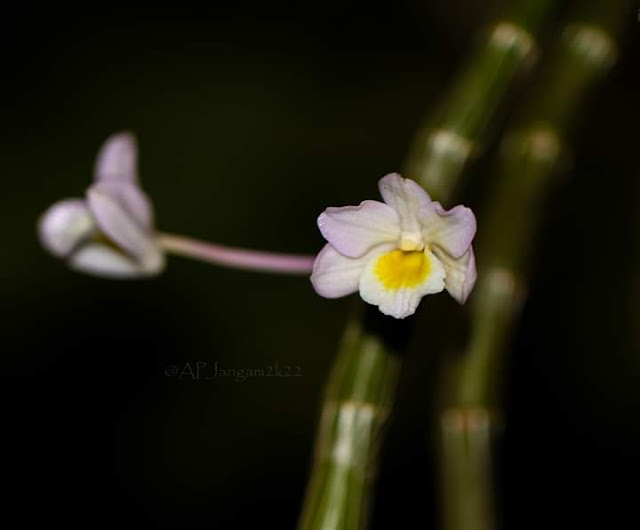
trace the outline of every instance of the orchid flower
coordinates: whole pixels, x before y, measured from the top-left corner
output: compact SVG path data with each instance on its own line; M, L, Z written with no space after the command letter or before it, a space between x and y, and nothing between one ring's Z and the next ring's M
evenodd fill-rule
M52 205L42 216L39 223L39 232L42 245L55 256L66 259L71 268L99 276L119 278L152 276L161 273L165 264L164 252L157 243L154 232L153 213L151 202L139 186L137 174L137 154L135 137L128 133L119 133L108 138L99 152L94 171L94 183L88 188L85 199L76 198L66 199Z
M65 259L73 269L99 276L114 278L137 278L158 275L165 268L165 253L172 253L223 266L264 272L290 274L310 274L313 264L313 256L284 254L231 247L196 240L175 234L157 233L154 226L152 204L139 186L137 174L137 148L134 136L129 133L119 133L108 138L99 152L94 171L94 182L87 191L85 199L65 199L53 205L41 216L38 227L42 245L55 256Z
M423 296L445 290L460 303L465 303L477 279L472 243L476 230L476 220L472 210L461 205L447 210L431 199L427 192L415 182L394 173L385 176L379 182L379 190L384 202L365 200L357 206L329 207L318 217L318 226L327 243L315 259L311 279L315 291L325 298L338 298L358 291L365 302L378 306L382 313L401 319L413 314Z

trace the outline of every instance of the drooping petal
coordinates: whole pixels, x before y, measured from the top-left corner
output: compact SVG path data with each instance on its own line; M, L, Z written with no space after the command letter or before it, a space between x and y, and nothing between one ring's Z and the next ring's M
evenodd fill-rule
M335 207L327 208L318 218L317 224L323 236L339 253L352 258L360 257L373 247L378 244L396 241L400 233L399 217L395 210L386 204L378 201L366 200L357 206Z
M57 257L66 257L84 240L96 231L96 225L84 200L78 199L68 199L53 204L41 217L39 221L39 233L41 242L45 248Z
M465 254L469 248L476 233L476 219L471 209L460 205L446 211L438 202L433 202L419 209L418 218L422 226L422 232L425 243L438 245L454 258L458 258Z
M97 191L108 196L133 218L142 228L149 230L153 227L153 210L151 202L146 195L137 185L121 181L102 181L92 185L90 189Z
M90 243L77 251L69 260L69 264L73 269L101 277L114 278L132 278L139 277L145 274L133 259L102 243Z
M445 284L445 288L455 300L461 304L465 303L473 288L477 279L477 275L474 252L471 246L461 258L454 258L438 247L434 247L433 251L441 262L446 272Z
M94 172L94 178L97 181L108 180L115 180L133 183L137 183L137 146L135 138L133 134L126 132L113 134L105 141L99 152L96 162Z
M125 251L142 262L148 254L158 251L151 232L140 225L128 210L110 194L96 186L92 186L87 193L88 204L100 230L104 232L106 236L122 247Z
M320 295L326 298L338 298L358 291L360 278L366 265L377 256L393 248L393 244L385 244L375 247L359 258L352 258L345 256L334 249L331 244L326 244L317 256L314 263L311 277L311 281L315 291Z
M444 288L445 271L439 260L428 250L407 252L396 249L380 255L368 263L360 279L359 290L363 300L378 307L382 313L398 318L404 318L414 313L422 297L426 295L441 292Z
M397 212L400 217L401 228L403 232L410 236L411 234L420 236L420 224L417 217L418 210L431 202L431 198L427 192L416 182L410 179L406 179L395 173L390 174L382 177L378 183L378 188L385 202Z

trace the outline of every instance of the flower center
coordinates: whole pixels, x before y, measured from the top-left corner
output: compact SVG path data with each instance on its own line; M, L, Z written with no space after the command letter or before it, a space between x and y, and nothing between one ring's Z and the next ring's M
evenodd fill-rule
M399 289L405 287L413 287L421 283L429 274L431 270L431 264L425 253L421 251L406 251L397 249L384 254L378 258L374 270L375 274L386 289Z

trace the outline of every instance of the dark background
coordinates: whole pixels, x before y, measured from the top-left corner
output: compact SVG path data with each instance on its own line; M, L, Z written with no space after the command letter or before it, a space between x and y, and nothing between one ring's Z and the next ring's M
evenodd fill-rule
M499 5L495 2L451 0L444 2L392 2L382 7L356 2L316 2L269 10L249 4L230 8L15 8L5 13L2 36L2 195L2 350L0 387L3 514L16 527L59 523L71 527L136 525L140 528L294 528L304 490L321 395L351 301L317 298L306 279L268 276L213 267L175 258L158 280L116 283L72 273L40 248L35 231L37 217L55 200L84 194L98 147L107 135L127 128L139 135L142 185L153 199L160 229L228 244L281 251L315 253L323 243L314 222L321 209L377 197L376 179L401 167L411 136ZM637 519L637 482L640 471L640 335L638 331L638 151L638 24L631 12L621 61L584 110L569 167L548 205L529 296L511 353L505 399L507 419L499 469L505 528L577 528L593 521L612 527ZM431 389L439 361L428 345L418 344L407 358L395 414L384 450L372 528L433 528L438 518ZM167 367L195 368L197 361L228 368L300 367L302 377L235 380L166 376ZM490 180L490 163L479 162L469 173L476 183Z

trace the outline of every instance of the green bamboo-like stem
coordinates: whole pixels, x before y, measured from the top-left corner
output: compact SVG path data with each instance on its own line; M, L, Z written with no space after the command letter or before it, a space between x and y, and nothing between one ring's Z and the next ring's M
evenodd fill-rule
M409 337L406 321L399 321L380 315L375 307L365 306L358 317L349 324L342 347L335 362L324 400L320 427L317 435L315 457L298 530L359 530L366 527L373 480L376 472L382 431L390 408L405 344L390 342L389 337ZM463 67L462 74L454 80L440 109L421 130L409 155L406 175L422 182L434 197L446 201L454 188L465 164L478 148L480 137L484 134L504 95L513 84L518 75L535 56L536 44L530 32L537 27L552 4L551 0L521 0L513 3L509 14L492 26L478 52L474 53Z
M333 369L325 395L312 472L300 527L312 529L361 528L368 515L369 492L377 470L375 463L379 450L384 427L390 410L400 368L400 358L390 353L391 348L364 331L358 322L353 321L346 331L343 345Z
M472 329L467 348L453 372L447 406L441 418L444 524L445 530L490 530L496 526L493 517L491 440L500 430L500 418L496 406L502 360L518 310L524 298L526 273L543 204L564 153L565 137L584 99L594 84L612 65L616 54L616 47L611 35L626 7L624 2L596 2L564 28L561 37L528 97L522 103L523 111L504 135L497 171L497 183L486 206L486 217L479 222L479 275L471 309ZM605 20L599 16L606 12Z
M542 20L544 15L554 3L549 0L532 0L518 3L512 6L510 12L490 26L486 33L485 39L461 70L444 100L427 119L425 124L417 134L406 164L406 175L420 182L429 192L432 197L445 203L451 200L461 173L469 159L482 149L481 139L516 78L533 63L537 55L537 43L532 33Z
M442 492L443 505L441 517L444 529L489 529L493 527L494 516L493 491L491 479L491 471L492 461L490 457L492 440L491 419L485 408L447 409L441 417Z

